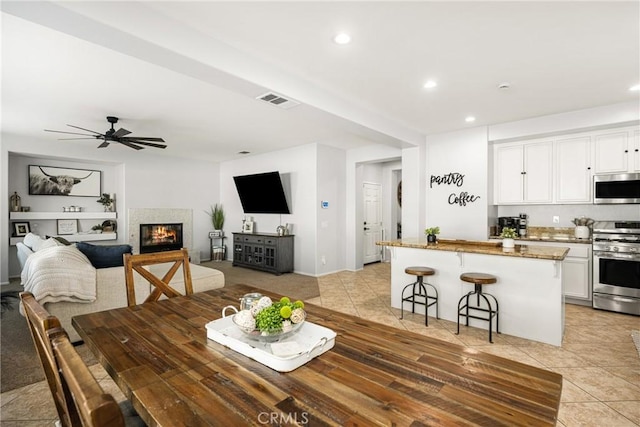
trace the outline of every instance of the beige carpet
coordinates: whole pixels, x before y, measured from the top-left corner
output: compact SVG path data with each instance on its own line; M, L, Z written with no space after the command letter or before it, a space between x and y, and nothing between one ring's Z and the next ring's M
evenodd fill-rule
M220 270L225 274L225 286L232 286L238 284L244 284L294 298L295 299L306 300L320 296L320 293L317 278L293 273L282 274L280 276L273 274L241 267L234 267L230 261L224 261L220 262L208 261L200 265Z

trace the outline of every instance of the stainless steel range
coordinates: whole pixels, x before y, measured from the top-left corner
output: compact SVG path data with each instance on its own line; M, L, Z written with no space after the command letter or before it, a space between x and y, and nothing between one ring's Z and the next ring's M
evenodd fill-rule
M593 308L637 315L640 315L640 221L596 221L593 226Z

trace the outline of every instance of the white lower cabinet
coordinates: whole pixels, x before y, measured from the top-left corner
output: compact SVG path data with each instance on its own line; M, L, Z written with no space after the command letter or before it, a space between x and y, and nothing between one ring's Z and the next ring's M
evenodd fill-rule
M592 261L582 258L566 257L563 264L564 293L565 297L580 299L588 301L591 301L591 289L590 282L591 270L590 266Z
M592 295L592 249L590 244L553 242L525 241L518 240L516 243L534 246L568 247L570 250L563 262L563 267L562 271L564 288L564 295L566 298L566 302L587 305L591 305Z

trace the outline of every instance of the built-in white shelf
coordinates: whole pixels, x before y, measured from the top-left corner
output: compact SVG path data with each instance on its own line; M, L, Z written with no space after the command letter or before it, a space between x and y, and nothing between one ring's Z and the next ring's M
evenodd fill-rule
M10 220L44 220L67 219L116 219L116 212L10 212Z
M106 233L79 233L68 235L62 235L58 236L65 239L70 242L91 241L100 241L117 240L117 232L108 232ZM15 246L19 242L23 241L24 237L10 237L10 245Z

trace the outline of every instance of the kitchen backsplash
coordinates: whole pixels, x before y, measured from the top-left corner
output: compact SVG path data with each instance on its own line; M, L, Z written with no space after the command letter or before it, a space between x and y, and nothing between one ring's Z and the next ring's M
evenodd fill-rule
M596 220L640 220L640 204L614 205L590 205L536 205L498 206L498 217L505 216L516 217L521 213L526 213L528 216L528 224L543 227L569 227L573 229L574 225L571 220L582 216ZM553 223L553 216L559 216L559 223Z

